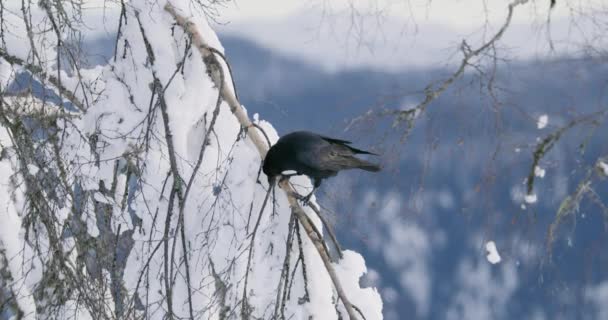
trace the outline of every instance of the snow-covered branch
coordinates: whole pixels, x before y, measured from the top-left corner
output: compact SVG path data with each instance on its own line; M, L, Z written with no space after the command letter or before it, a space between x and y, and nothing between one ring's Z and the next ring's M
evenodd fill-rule
M337 319L347 313L353 319L381 319L381 300L374 288L359 288L359 278L365 271L365 263L358 254L346 251L340 263L331 263L321 232L321 222L310 209L301 207L294 198L295 190L289 185L282 185L282 193L259 181L260 163L270 143L278 138L272 126L264 121L252 122L237 98L229 68L216 35L206 21L205 8L195 2L175 0L165 9L165 2L130 1L121 5L115 58L106 66L84 68L66 49L74 32L88 30L59 1L46 1L39 7L25 0L19 17L10 22L21 27L3 32L0 50L0 217L0 299L9 299L6 309L25 318L92 319L171 319L302 318ZM26 75L31 82L25 90L16 82ZM1 26L12 26L3 20Z
M294 215L298 218L298 222L303 226L308 236L313 242L337 291L340 298L345 307L350 319L357 319L354 309L345 293L332 265L330 256L325 245L321 234L313 230L314 226L298 202L295 196L296 192L290 184L281 182L280 186L285 192L288 199ZM212 49L206 43L197 30L195 25L180 15L172 5L169 3L164 7L190 35L195 46L199 49L204 60L214 64L218 64L217 60ZM218 73L211 73L211 76L214 82L220 89L223 99L228 102L231 110L235 115L243 127L248 129L254 127L251 121L238 101L234 92L228 89L224 82L223 72L219 73L222 76L218 77ZM256 130L253 130L248 133L249 138L253 141L263 159L268 150L268 146L263 139L256 126ZM261 213L255 225L252 241L253 242L255 238ZM265 205L270 191L268 191L263 204L262 209ZM248 269L251 258L252 250L249 250ZM246 303L246 293L244 291L243 303ZM247 290L247 276L245 279L245 291ZM243 311L242 314L248 315L249 311Z

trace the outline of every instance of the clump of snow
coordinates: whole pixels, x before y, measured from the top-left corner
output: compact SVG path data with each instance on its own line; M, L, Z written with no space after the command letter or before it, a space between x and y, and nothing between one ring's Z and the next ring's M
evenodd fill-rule
M104 195L100 192L95 192L94 195L94 199L99 202L102 203L106 204L110 204L111 203L110 199L109 199Z
M32 164L28 164L27 166L29 174L33 176L34 176L39 172L39 168L36 166Z
M526 194L526 196L524 198L525 202L529 204L532 204L537 202L537 195L534 193L528 193L530 194Z
M350 300L354 305L359 306L363 305L366 306L365 317L367 319L382 319L382 303L376 303L370 304L369 301L380 301L380 293L374 288L370 288L366 290L361 290L359 287L359 282L360 278L367 270L365 266L365 262L361 255L350 250L345 250L343 258L335 267L339 274L345 290ZM328 312L327 318L332 317L330 313ZM343 309L342 313L346 314L345 310Z
M602 171L604 175L608 176L608 164L602 161L600 161L598 165L599 167Z
M496 247L496 245L494 241L488 241L485 245L485 246L487 253L486 257L487 261L491 263L492 264L496 264L500 262L501 258Z
M548 115L546 114L540 115L537 121L537 127L538 129L542 129L546 127L548 123Z
M535 176L540 177L538 178L543 178L545 176L546 170L539 166L535 166L534 171Z

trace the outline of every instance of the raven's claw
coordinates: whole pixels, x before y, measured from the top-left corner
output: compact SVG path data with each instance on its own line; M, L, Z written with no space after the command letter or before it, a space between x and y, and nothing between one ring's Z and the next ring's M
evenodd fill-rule
M310 201L310 197L311 198L313 194L312 192L305 196L303 196L297 193L294 193L294 197L298 200L302 202L304 205L308 205Z

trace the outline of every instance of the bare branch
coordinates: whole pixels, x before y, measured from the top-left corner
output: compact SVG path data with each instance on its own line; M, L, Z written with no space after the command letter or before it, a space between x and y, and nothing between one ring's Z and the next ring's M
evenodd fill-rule
M564 126L558 129L544 138L536 147L533 154L533 161L526 181L527 189L527 194L532 194L536 175L535 173L535 169L539 164L541 160L553 147L561 138L564 133L577 126L583 124L592 124L596 125L602 120L599 120L608 114L608 110L601 110L575 119Z
M472 66L471 61L475 58L482 55L487 51L493 48L502 37L511 23L515 7L528 3L529 0L515 0L508 5L508 12L504 22L500 29L487 41L483 43L476 49L472 49L464 39L459 47L463 57L455 72L447 78L439 82L437 86L433 83L429 84L424 90L424 100L412 108L405 110L384 109L377 112L370 112L351 121L347 129L353 125L364 120L368 117L372 116L377 117L387 117L385 116L395 117L393 123L393 128L403 125L405 122L405 129L400 140L405 141L414 125L416 118L425 111L431 103L438 98L458 79L463 75L468 66Z

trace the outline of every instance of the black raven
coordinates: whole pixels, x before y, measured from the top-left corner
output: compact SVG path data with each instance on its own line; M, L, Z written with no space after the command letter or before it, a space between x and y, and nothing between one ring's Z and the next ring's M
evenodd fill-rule
M314 188L303 200L308 201L312 194L320 185L323 179L334 176L341 170L357 168L373 172L381 170L380 166L355 157L356 154L376 154L349 146L352 142L327 137L306 131L296 131L283 136L270 148L264 160L263 169L268 178L270 185L274 184L275 178L287 171L295 171L295 173L282 175L286 177L294 175L306 175L312 179Z

